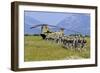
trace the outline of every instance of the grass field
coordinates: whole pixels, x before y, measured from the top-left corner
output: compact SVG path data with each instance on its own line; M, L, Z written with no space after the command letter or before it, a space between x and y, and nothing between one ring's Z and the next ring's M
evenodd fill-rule
M77 50L71 50L70 48L68 49L64 48L60 45L56 43L44 40L39 36L25 36L24 41L25 41L24 46L25 47L24 50L25 48L24 53L24 61L35 61L50 60L58 60L73 59L78 59L89 58L90 56L90 38L86 38L87 42L87 45L84 51L83 49L81 52Z

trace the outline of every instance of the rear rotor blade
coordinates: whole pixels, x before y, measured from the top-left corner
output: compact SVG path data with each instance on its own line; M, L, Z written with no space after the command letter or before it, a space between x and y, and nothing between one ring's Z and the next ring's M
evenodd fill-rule
M38 24L40 25L36 25L32 27L30 27L30 29L35 28L42 26L44 25Z

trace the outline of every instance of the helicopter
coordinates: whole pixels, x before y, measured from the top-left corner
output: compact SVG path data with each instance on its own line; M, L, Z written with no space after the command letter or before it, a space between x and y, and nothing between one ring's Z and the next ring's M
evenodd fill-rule
M29 28L31 29L39 27L41 27L41 33L40 34L43 39L47 38L45 37L48 36L56 35L54 36L58 35L59 37L59 35L63 36L64 34L64 28L60 28L56 26L52 25L44 24L38 24L40 25L36 25L32 27ZM51 31L49 27L55 27L60 29L60 31L55 31L57 32Z
M39 27L41 27L41 31L40 35L42 38L43 39L47 39L45 40L49 39L47 40L55 42L59 44L63 44L63 47L68 48L68 47L72 48L73 47L77 48L78 47L83 48L86 44L87 41L86 41L84 37L80 36L80 32L79 32L72 30L64 28L59 27L57 26L45 24L38 24L40 25L36 25L32 27L29 28L31 29ZM75 32L75 34L73 35L66 35L64 34L64 30ZM49 27L54 27L59 29L59 31L51 31ZM76 35L76 33L77 33L77 34ZM75 42L76 42L76 43L75 44ZM71 46L70 47L70 45L71 45Z

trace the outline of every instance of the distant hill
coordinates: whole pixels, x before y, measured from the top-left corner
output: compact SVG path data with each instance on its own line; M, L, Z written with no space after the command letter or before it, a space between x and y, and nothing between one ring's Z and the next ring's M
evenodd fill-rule
M61 21L57 24L57 26L66 28L67 29L73 30L71 31L65 30L65 34L75 33L76 31L79 32L84 35L86 34L90 35L90 17L85 15L82 15L76 14L70 17L71 18L66 18Z
M79 32L84 35L90 35L90 16L88 16L84 14L72 14L69 18L67 15L67 17L63 19L58 23L57 22L56 26L61 27L68 29L69 30L64 30L64 33L67 34L73 34L77 32ZM25 16L24 21L25 19L24 26L24 33L27 34L37 34L41 33L41 27L35 28L34 29L30 29L30 27L31 27L38 24L43 24L42 20L38 20L33 17L27 16ZM57 28L51 28L52 31L59 31L59 29Z
M31 16L25 16L24 20L25 18L24 27L24 34L39 34L40 32L40 27L38 28L31 29L29 28L35 25L40 24L41 24L41 22L35 19L30 17Z

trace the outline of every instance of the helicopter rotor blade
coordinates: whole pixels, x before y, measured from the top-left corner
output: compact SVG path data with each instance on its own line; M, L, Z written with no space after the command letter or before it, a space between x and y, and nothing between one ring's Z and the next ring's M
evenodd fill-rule
M42 26L46 26L53 27L57 27L57 26L45 24L38 24L40 25L36 25L30 28L30 29L35 28Z
M42 26L44 25L38 24L40 25L36 25L32 27L30 27L30 29L35 28Z
M36 25L32 27L30 27L30 29L39 27L44 26L54 27L60 29L66 30L72 32L79 33L81 32L78 32L78 31L65 28L58 26L45 24L39 24L37 25Z
M57 26L55 26L59 29L61 29L66 30L71 32L80 33L81 33L81 32L74 30L69 29Z
M81 32L74 30L63 28L65 30L76 33L81 33Z

